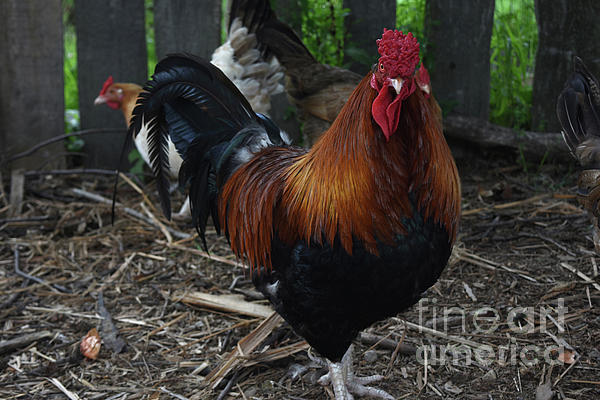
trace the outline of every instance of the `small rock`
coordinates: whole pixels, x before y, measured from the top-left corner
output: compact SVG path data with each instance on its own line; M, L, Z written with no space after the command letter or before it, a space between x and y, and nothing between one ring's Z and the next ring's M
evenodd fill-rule
M536 400L550 400L554 397L554 392L552 391L550 382L547 382L537 387L536 392Z
M373 363L378 360L378 355L376 351L374 350L368 350L364 355L364 360L369 363Z

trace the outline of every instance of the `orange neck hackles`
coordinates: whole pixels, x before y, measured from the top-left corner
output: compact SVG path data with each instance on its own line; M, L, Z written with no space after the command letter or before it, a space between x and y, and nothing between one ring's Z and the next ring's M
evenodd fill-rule
M356 88L332 125L308 153L282 148L267 148L237 170L228 181L222 191L219 205L222 225L226 227L233 251L239 256L247 259L252 268L271 267L271 241L275 232L284 243L291 245L299 240L318 244L339 242L348 253L352 254L354 240L358 241L371 253L378 254L377 242L392 244L394 236L407 233L401 219L414 215L408 193L413 193L419 209L426 218L431 217L448 231L451 242L455 239L460 209L460 187L455 165L442 133L439 108L435 102L426 100L419 89L405 101L397 132L387 141L373 120L370 109L377 92L370 88L370 73Z

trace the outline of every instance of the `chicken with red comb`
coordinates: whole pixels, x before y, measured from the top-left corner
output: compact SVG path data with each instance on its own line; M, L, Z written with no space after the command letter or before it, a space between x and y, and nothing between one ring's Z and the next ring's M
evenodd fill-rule
M104 83L100 92L94 103L95 105L104 104L115 110L119 109L122 111L127 127L129 127L132 115L134 109L139 95L142 91L142 87L133 83L114 82L113 76L109 76ZM137 133L133 139L136 147L142 158L150 166L150 159L148 151L147 136L145 129ZM174 145L172 141L168 139L170 165L171 167L170 174L172 178L177 179L179 168L181 166L182 160L177 153ZM178 213L173 216L182 220L190 217L189 203L187 197Z
M123 114L128 127L130 121L133 109L138 96L142 89L142 87L133 83L115 83L113 77L109 76L106 81L105 81L99 94L94 101L94 105L105 104L114 110L121 109Z
M355 395L394 399L389 393L369 385L383 376L357 377L352 370L352 343L360 331L381 320L394 316L412 306L436 282L446 265L457 235L460 212L460 184L457 169L442 131L441 112L433 96L426 98L414 75L419 61L419 44L411 34L386 30L378 44L381 57L375 67L359 82L334 121L310 150L292 146L272 120L254 112L245 98L225 75L207 61L185 55L171 55L159 63L152 80L145 85L130 130L141 130L144 121L153 121L180 109L186 120L151 124L148 134L151 157L164 212L171 212L165 177L167 166L164 141L167 134L182 144L183 163L179 180L189 191L193 222L205 247L208 218L212 217L216 231L225 233L234 254L248 262L254 286L269 299L275 309L326 361L329 372L319 382L332 385L337 400L350 400Z

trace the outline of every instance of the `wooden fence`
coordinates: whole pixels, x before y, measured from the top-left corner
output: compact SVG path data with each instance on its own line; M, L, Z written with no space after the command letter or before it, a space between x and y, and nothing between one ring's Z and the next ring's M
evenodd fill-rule
M64 121L62 15L61 0L1 0L0 7L0 149L2 159L64 132ZM75 18L78 59L79 104L82 129L105 128L123 130L117 133L85 136L85 166L115 168L124 134L124 123L121 115L105 107L93 107L93 101L105 79L111 74L117 81L144 82L147 76L147 61L144 0L75 0ZM430 54L433 87L438 100L455 102L460 114L487 119L489 106L490 39L493 20L494 0L483 0L464 7L464 3L452 0L427 0L426 28ZM592 0L535 0L541 30L533 104L539 119L545 122L547 130L555 131L554 100L571 68L570 60L573 54L579 54L591 64L592 71L600 75L599 30L593 31L594 23L600 20L600 2ZM208 58L220 41L222 13L221 0L154 0L155 45L158 58L173 51L188 51ZM344 6L352 10L346 21L351 41L376 59L375 39L381 34L383 27L394 27L397 0L344 0ZM35 157L21 159L9 165L39 168L49 160L61 163L65 151L59 144L37 152ZM302 0L272 0L273 6L280 17L298 30ZM281 118L287 106L281 106L285 98L281 96L275 103L274 116L289 130L298 130L297 123ZM365 73L369 66L348 60L352 70Z

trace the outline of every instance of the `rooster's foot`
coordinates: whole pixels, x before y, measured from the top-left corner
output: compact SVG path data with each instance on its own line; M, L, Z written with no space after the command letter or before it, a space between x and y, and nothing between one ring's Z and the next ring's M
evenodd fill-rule
M336 400L354 400L353 394L359 396L369 396L389 400L395 399L389 394L381 389L364 386L383 379L382 375L376 375L364 377L359 377L355 376L352 366L352 356L353 346L350 346L343 358L341 362L335 363L327 360L329 372L321 377L318 381L321 385L332 385ZM323 363L314 357L309 352L309 357L319 364Z

